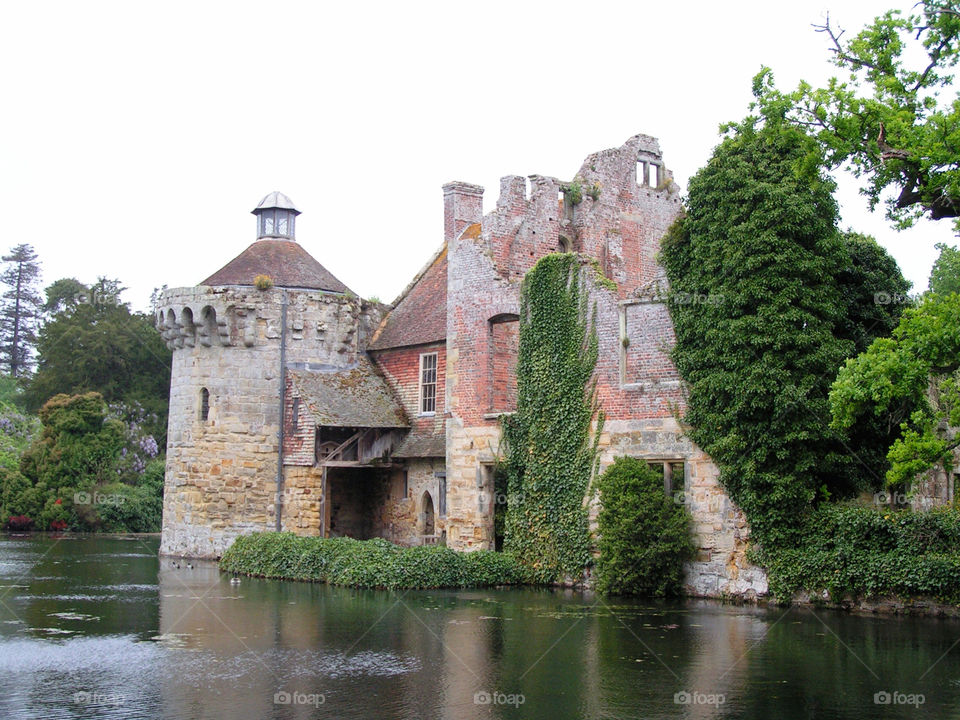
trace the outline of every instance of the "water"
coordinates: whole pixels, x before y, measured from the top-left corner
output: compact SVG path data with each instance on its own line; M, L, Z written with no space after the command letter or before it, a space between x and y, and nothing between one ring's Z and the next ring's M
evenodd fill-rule
M403 718L409 720L489 718L886 718L960 718L960 623L947 620L857 617L831 612L734 607L694 601L671 603L600 599L590 594L545 591L379 592L246 579L235 586L211 564L175 567L157 557L156 538L90 537L0 537L0 718Z

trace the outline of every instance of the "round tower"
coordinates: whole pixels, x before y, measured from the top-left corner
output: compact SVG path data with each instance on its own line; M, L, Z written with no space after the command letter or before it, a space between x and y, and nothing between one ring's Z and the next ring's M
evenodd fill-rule
M161 554L217 558L238 534L278 529L278 498L282 508L281 438L286 369L292 366L346 366L355 361L360 349L361 301L295 241L295 221L300 212L288 197L277 191L266 196L253 211L257 219L257 241L197 286L164 290L157 311L158 326L168 346L173 350Z

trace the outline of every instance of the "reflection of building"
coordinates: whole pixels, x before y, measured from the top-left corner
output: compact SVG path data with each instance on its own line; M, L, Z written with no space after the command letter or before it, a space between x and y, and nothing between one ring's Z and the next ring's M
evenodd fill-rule
M765 592L765 578L743 560L746 523L718 485L716 467L682 435L673 413L684 401L667 349L673 338L669 314L656 292L664 277L655 260L660 239L680 208L678 190L653 138L637 135L618 148L591 154L571 182L543 176L503 177L495 210L482 216L482 187L456 182L444 186L444 244L391 307L360 300L303 249L293 237L297 210L287 197L274 192L254 212L258 218L258 241L197 287L165 291L158 317L164 337L174 350L162 552L217 557L238 533L279 527L303 534L376 536L407 544L443 541L455 549L490 548L494 542L493 468L499 454L499 416L514 409L520 280L541 256L555 252L578 252L610 280L594 291L600 344L596 381L608 422L600 439L604 464L623 454L644 457L664 469L667 491L682 491L695 518L701 550L689 582L698 594ZM269 276L274 287L257 290L257 275Z

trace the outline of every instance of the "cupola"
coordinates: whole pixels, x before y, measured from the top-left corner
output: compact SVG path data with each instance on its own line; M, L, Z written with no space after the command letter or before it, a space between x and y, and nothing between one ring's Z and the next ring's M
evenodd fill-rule
M257 240L271 238L280 239L295 240L295 219L300 213L289 197L275 190L263 198L252 214L257 215Z

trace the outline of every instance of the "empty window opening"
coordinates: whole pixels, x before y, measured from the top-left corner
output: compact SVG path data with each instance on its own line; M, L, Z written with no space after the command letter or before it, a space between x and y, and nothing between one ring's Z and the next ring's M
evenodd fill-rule
M563 253L568 253L572 252L572 245L571 241L567 238L561 235L558 240L558 252Z
M420 400L419 405L421 414L434 414L436 410L437 375L437 353L420 354Z
M661 180L660 176L661 172L660 166L654 163L649 163L649 185L654 188L659 187Z
M208 421L209 417L210 403L210 394L207 388L201 388L200 399L200 417L201 421Z
M671 496L676 492L683 492L685 483L685 465L683 460L648 460L647 464L659 474L663 477L663 483L664 491L667 496Z

